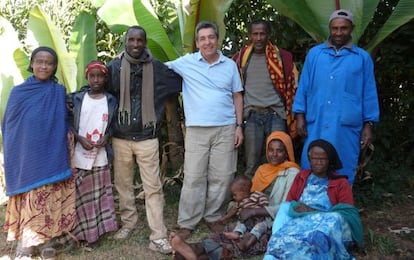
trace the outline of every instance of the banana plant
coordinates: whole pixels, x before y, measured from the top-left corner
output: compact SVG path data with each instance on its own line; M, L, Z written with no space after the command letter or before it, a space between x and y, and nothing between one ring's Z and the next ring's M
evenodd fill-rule
M172 60L183 54L194 51L194 37L195 27L198 22L202 20L208 20L217 23L220 31L220 36L224 37L225 33L224 16L233 0L213 0L209 1L193 0L184 1L180 0L175 0L176 8L176 14L170 22L171 26L176 26L172 31L181 33L175 33L169 36L160 22L149 0L107 0L98 11L98 15L108 26L114 33L123 33L129 26L136 25L140 25L147 31L148 46L151 50L154 56L163 61Z
M410 0L400 0L397 5L388 19L369 43L367 44L366 49L372 53L382 41L397 29L408 22L414 18L414 1Z
M82 86L85 82L83 75L85 65L91 60L97 58L96 41L95 18L89 14L85 13L81 13L77 18L74 25L72 35L69 44L71 50L68 50L66 43L62 34L59 29L37 5L30 11L25 42L25 47L31 51L39 46L48 46L52 48L57 52L59 59L58 69L56 75L60 82L70 91L74 91ZM2 79L2 90L7 92L14 85L21 82L29 75L27 69L30 57L23 52L23 47L19 42L17 38L17 34L12 26L4 27L5 32L9 33L14 32L16 35L14 44L10 44L11 36L4 37L5 44L1 46L9 46L9 49L2 53L14 53L14 62L7 63L9 67L17 67L19 73L15 70L11 76L14 80L7 82ZM7 100L8 95L2 95L2 100ZM0 76L3 78L4 71L2 69Z
M27 28L27 32L24 46L19 42L16 31L6 19L0 18L0 45L2 49L0 56L2 60L0 74L0 120L3 114L11 88L20 83L30 75L27 71L30 56L23 50L27 49L31 51L35 48L42 45L51 47L57 52L59 59L57 75L59 81L65 85L69 91L74 91L85 84L83 72L87 63L97 58L96 41L96 16L83 12L76 18L69 42L66 43L60 29L51 20L40 7L36 6L30 11ZM171 21L174 33L168 36L157 17L149 0L93 0L92 2L98 10L97 14L108 26L113 33L123 33L130 25L140 25L147 30L148 45L155 57L163 61L172 60L183 54L194 51L194 33L196 24L203 19L218 23L221 38L225 35L224 16L233 0L211 0L210 2L198 0L176 1L177 14Z
M218 27L219 31L219 36L221 41L223 40L226 32L224 21L224 17L226 13L233 1L234 0L212 0L208 1L194 0L183 1L179 0L176 2L178 18L179 18L180 29L182 38L182 44L184 53L193 52L195 48L194 41L195 43L195 28L198 22L205 20L208 21L212 21L216 23Z
M89 13L85 12L81 12L75 21L69 42L70 50L71 55L74 57L76 66L77 75L76 80L76 89L78 89L87 83L85 77L84 70L88 63L93 60L97 60L96 35L96 17Z
M0 46L2 46L2 50L0 53L0 114L0 121L1 123L4 112L8 97L12 87L13 86L23 81L23 78L17 66L14 55L20 56L17 54L22 52L22 50L15 47L19 45L18 35L9 21L2 17L0 17Z
M52 23L49 17L37 6L30 11L26 39L26 43L29 49L32 50L39 46L49 46L57 52L59 59L58 69L56 75L62 84L72 91L76 90L77 85L76 82L76 75L77 73L74 55L68 52L63 36L63 35L56 25Z
M162 26L149 1L145 0L107 0L99 9L97 13L100 18L105 22L112 32L120 34L126 31L129 26L138 25L142 26L145 30L147 34L147 47L151 50L152 54L160 60L165 61L177 58L179 54L179 51L175 49L166 32Z
M329 34L328 27L328 22L330 14L336 9L337 1L341 8L350 10L354 16L354 20L355 28L352 35L354 42L358 41L371 21L380 0L349 0L343 1L335 0L267 0L280 14L290 18L301 26L315 41L320 42L328 38ZM391 15L378 32L365 47L371 54L377 46L388 36L395 30L409 21L414 18L414 1L410 0L400 0L395 7Z
M129 26L136 25L142 26L147 31L147 44L154 56L162 61L166 61L175 59L181 55L194 51L194 37L195 27L198 22L202 20L208 20L217 23L220 31L219 36L224 37L225 33L224 16L230 5L233 0L212 0L208 1L194 0L175 0L176 13L169 22L172 33L168 35L157 16L153 8L148 0L107 0L97 12L99 16L113 32L120 33L124 32ZM166 110L167 118L171 119L167 121L168 137L169 143L179 144L182 143L183 132L173 123L177 115L177 103L172 99L167 100ZM171 161L183 161L179 154Z
M30 11L25 42L26 46L22 46L18 38L18 34L9 21L0 16L0 45L3 49L0 53L0 91L0 123L3 117L8 98L12 87L23 82L30 74L27 70L30 58L24 51L24 47L31 51L39 46L48 46L52 48L56 51L59 58L58 70L56 75L61 83L65 85L68 91L74 91L79 88L85 83L84 74L85 65L91 60L96 59L97 54L96 45L95 17L86 13L82 13L77 17L69 44L72 51L67 49L63 36L57 26L52 23L50 19L40 8L36 6ZM0 148L2 143L1 130L0 132Z

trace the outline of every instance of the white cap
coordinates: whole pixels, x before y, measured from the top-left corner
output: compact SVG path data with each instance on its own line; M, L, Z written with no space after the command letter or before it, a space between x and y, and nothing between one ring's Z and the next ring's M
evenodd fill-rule
M335 10L331 15L329 19L329 23L333 20L337 18L340 18L348 20L353 24L353 15L350 11L343 9L338 9L340 10Z

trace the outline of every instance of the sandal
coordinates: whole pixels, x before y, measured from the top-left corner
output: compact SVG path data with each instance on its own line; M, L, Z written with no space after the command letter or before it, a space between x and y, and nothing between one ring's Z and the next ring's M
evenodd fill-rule
M46 247L41 250L41 256L43 260L55 260L56 258L56 250L54 248L50 247Z

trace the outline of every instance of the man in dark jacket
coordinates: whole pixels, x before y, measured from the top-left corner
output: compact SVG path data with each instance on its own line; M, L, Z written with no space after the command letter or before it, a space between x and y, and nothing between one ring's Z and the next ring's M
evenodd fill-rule
M126 31L125 50L107 65L110 72L109 91L119 99L119 106L113 134L114 166L114 182L119 195L119 206L121 217L121 229L114 235L114 239L125 239L136 226L138 218L135 202L133 183L134 177L134 158L138 166L145 195L145 201L147 220L151 231L149 249L166 254L172 252L167 237L167 231L163 218L164 196L159 175L160 170L159 163L159 144L157 136L165 109L165 100L168 95L181 91L181 77L170 70L161 62L153 58L149 50L146 46L146 32L142 27L132 26Z

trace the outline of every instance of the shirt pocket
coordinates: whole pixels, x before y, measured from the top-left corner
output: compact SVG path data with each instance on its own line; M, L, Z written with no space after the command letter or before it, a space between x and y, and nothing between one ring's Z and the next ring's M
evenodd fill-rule
M361 98L359 98L355 95L345 92L341 100L341 110L340 123L343 125L358 127L358 126L362 125L362 105Z

